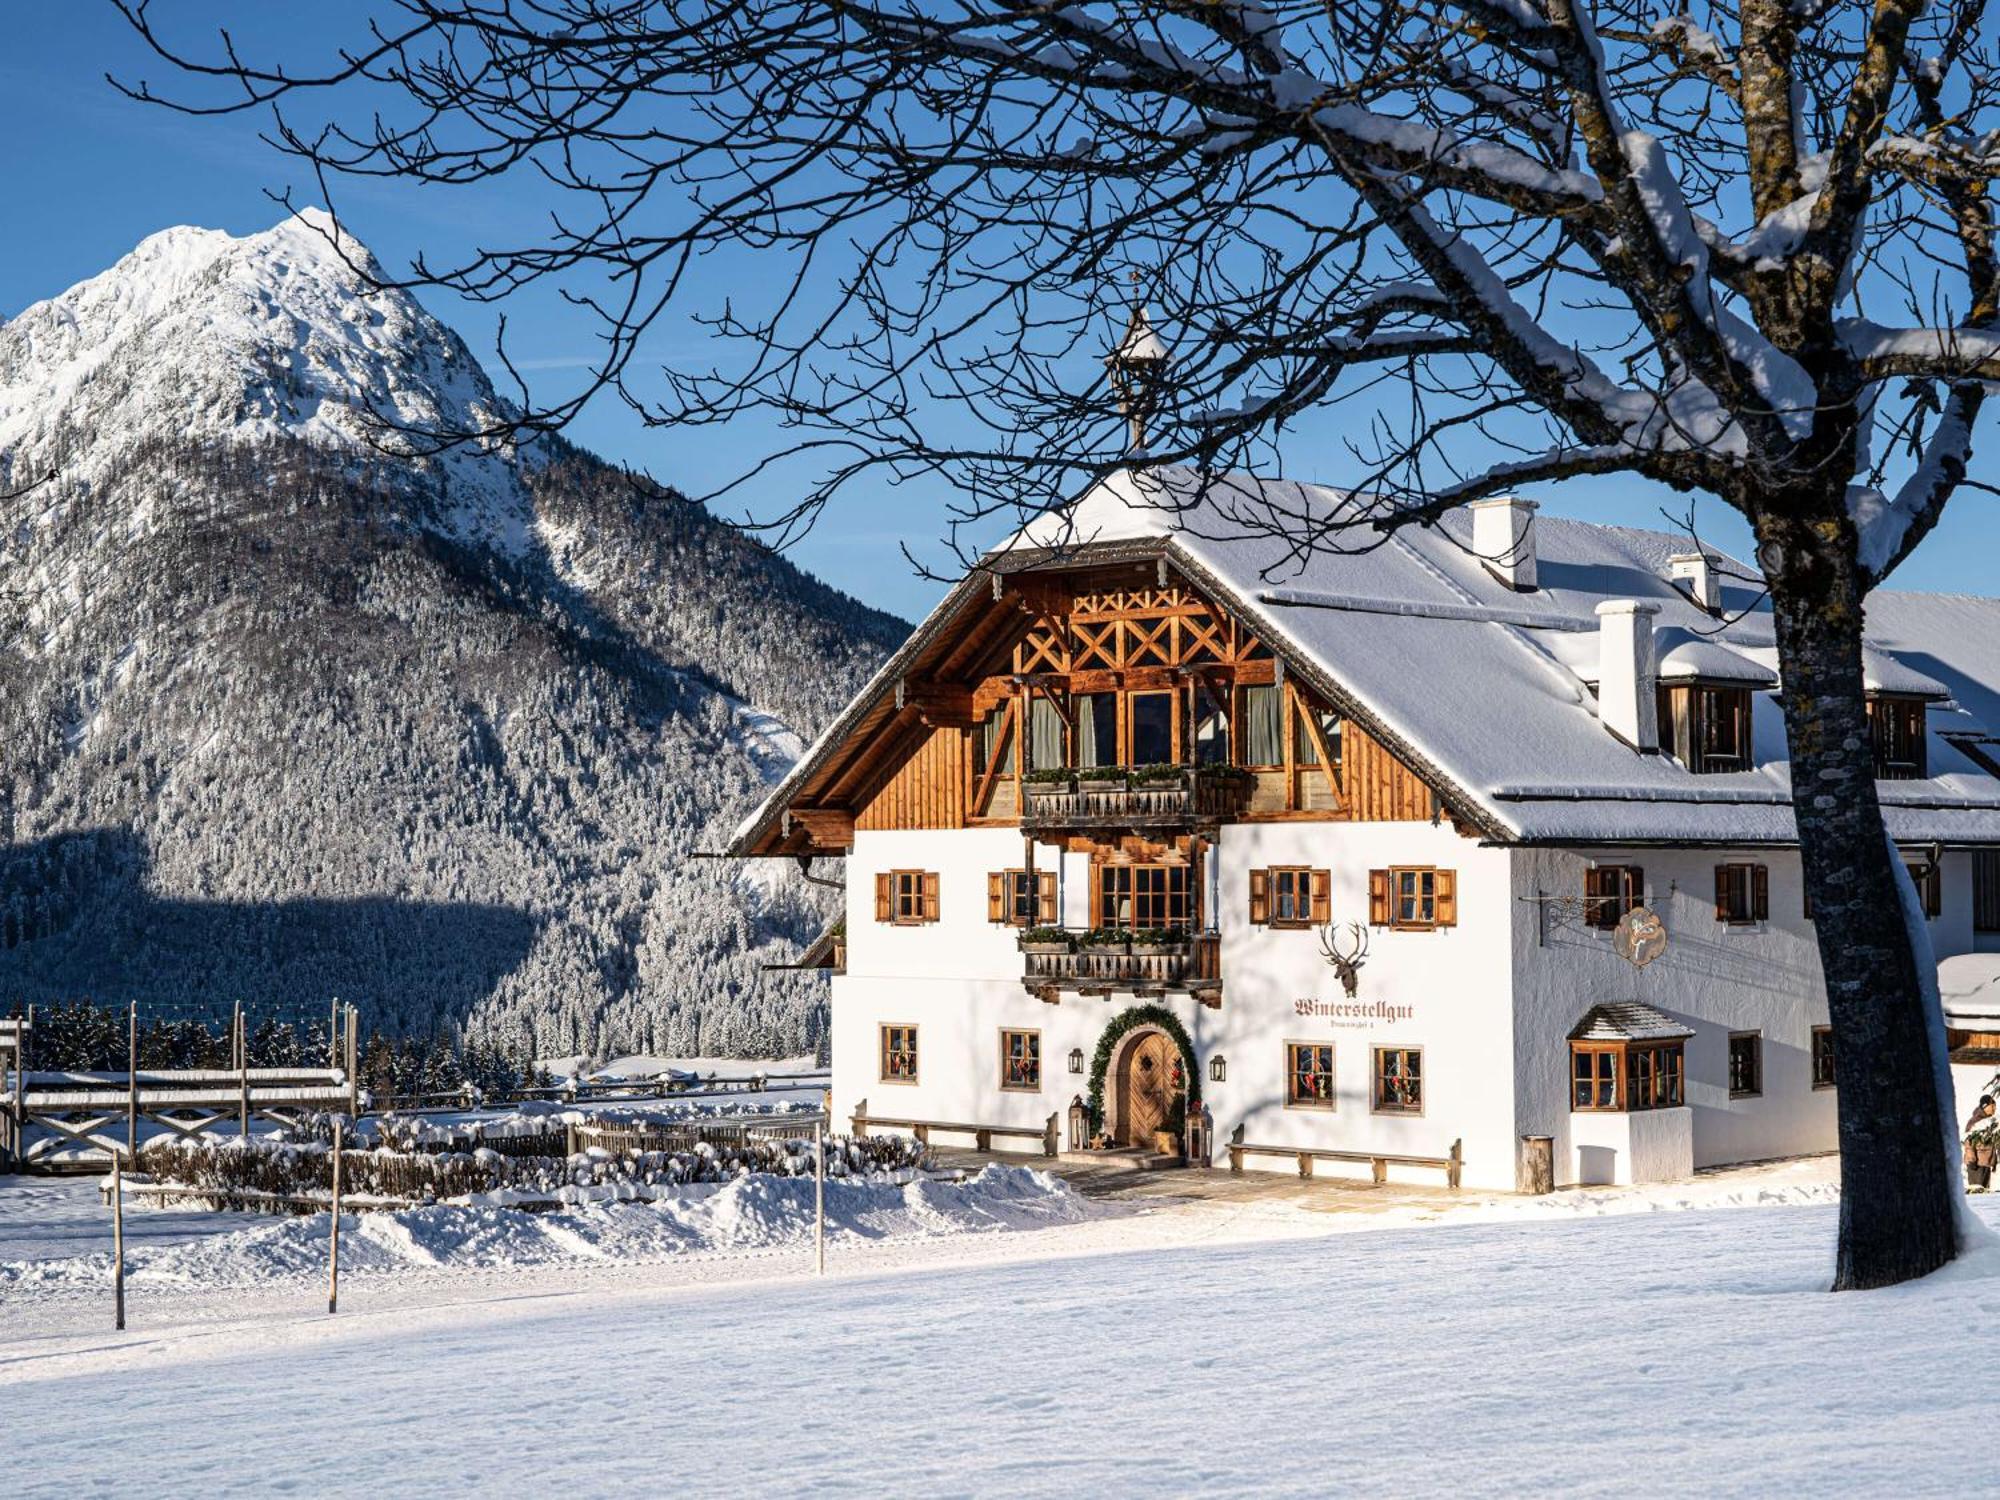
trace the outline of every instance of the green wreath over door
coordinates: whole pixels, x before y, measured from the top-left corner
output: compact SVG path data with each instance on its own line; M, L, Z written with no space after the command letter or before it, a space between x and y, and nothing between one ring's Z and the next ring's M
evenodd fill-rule
M1149 1024L1157 1026L1173 1040L1181 1055L1187 1085L1186 1104L1191 1109L1201 1104L1200 1076L1191 1039L1179 1017L1161 1005L1148 1003L1130 1007L1112 1018L1101 1035L1095 1051L1090 1076L1089 1106L1092 1134L1098 1133L1104 1127L1104 1089L1110 1061L1119 1043L1135 1029Z

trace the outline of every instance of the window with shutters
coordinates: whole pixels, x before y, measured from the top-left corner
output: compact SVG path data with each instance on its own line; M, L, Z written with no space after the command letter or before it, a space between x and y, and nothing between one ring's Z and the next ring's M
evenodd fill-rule
M1331 920L1330 901L1330 871L1298 867L1273 867L1250 872L1250 919L1253 924L1284 928L1301 928L1325 924Z
M1408 930L1433 930L1456 925L1456 890L1455 871L1426 866L1407 866L1370 871L1370 923Z
M1195 922L1189 866L1182 864L1101 865L1098 874L1098 911L1095 924L1102 927L1191 930Z
M1616 928L1626 913L1643 903L1644 895L1643 871L1641 867L1630 865L1599 865L1585 871L1584 920L1591 927L1608 930Z
M918 870L894 870L876 875L876 920L897 925L917 925L937 922L939 905L937 873Z
M1731 1098L1757 1097L1762 1094L1762 1044L1761 1033L1754 1031L1730 1033L1728 1052L1728 1089Z
M892 1023L879 1026L881 1082L913 1084L918 1081L918 1027L913 1024Z
M1869 696L1866 706L1871 728L1876 778L1886 780L1924 779L1927 775L1926 705L1923 699L1878 694Z
M1836 1087L1834 1042L1832 1028L1826 1024L1811 1028L1811 1065L1812 1087L1816 1089L1830 1089Z
M1660 748L1676 757L1693 774L1714 774L1751 769L1755 761L1752 752L1752 694L1750 688L1730 685L1662 683L1658 689Z
M1715 913L1717 920L1730 925L1749 925L1768 920L1768 871L1765 865L1748 863L1728 863L1715 866Z
M1287 1068L1286 1103L1288 1107L1331 1110L1337 1107L1334 1067L1334 1048L1331 1043L1309 1042L1288 1042L1286 1046Z
M1041 1070L1040 1035L1039 1031L1003 1029L1000 1033L1001 1087L1004 1091L1039 1092L1042 1083Z
M1422 1048L1399 1048L1377 1047L1373 1049L1373 1108L1376 1113L1413 1115L1423 1113Z
M2000 850L1975 850L1973 854L1973 924L1975 931L1986 933L2000 932Z
M1016 926L1058 926L1056 875L1052 870L1030 871L1024 868L988 873L988 922Z

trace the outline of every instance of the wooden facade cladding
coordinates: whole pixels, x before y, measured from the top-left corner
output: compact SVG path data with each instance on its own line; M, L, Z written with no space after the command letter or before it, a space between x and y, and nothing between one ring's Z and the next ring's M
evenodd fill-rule
M967 782L967 736L956 728L935 728L856 814L853 824L857 830L951 829L965 826Z
M1243 811L1227 821L1429 821L1445 809L1426 781L1356 721L1326 719L1314 693L1239 617L1209 600L1172 568L1151 561L1010 576L962 596L950 618L932 622L900 664L886 691L852 709L842 732L793 793L783 820L758 837L762 853L841 853L856 830L917 830L1018 824L1024 803L1023 773L1038 761L1032 746L1052 734L1051 706L1076 765L1197 760L1196 718L1226 704L1231 761L1243 766L1253 744L1271 751L1251 772ZM1095 743L1116 746L1111 760L1084 761L1072 742L1081 733L1078 695L1102 694ZM1261 740L1247 732L1250 691L1267 691L1259 723ZM1152 739L1140 751L1138 704L1148 695ZM1174 695L1170 713L1157 707L1162 693ZM1041 717L1030 736L1030 704Z

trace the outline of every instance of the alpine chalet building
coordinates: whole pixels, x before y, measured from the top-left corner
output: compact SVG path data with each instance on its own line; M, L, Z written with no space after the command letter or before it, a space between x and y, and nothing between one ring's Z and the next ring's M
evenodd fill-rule
M1670 1180L1705 1166L1833 1150L1839 1073L1796 846L1771 623L1747 567L1675 536L1536 516L1532 501L1493 499L1364 553L1298 555L1250 519L1285 512L1299 534L1338 517L1342 496L1317 486L1126 471L1021 531L958 584L737 833L737 856L845 857L846 916L807 958L830 968L835 1115L1004 1142L1165 1152L1211 1121L1217 1162L1490 1186ZM1881 797L1929 918L1962 1093L1993 1075L2000 1039L2000 600L1881 591L1870 600L1867 665Z

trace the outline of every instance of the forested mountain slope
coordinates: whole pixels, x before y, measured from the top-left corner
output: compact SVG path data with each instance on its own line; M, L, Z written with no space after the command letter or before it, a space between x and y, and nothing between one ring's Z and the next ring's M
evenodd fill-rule
M314 219L245 238L183 228L153 236L111 270L0 325L0 488L55 475L0 506L0 1004L79 996L195 1010L244 1000L260 1012L320 1013L335 994L390 1030L464 1024L512 1040L528 1027L541 1051L789 1052L817 1042L823 993L813 978L761 973L818 929L809 887L688 856L714 846L906 628L821 584L704 512L560 443L404 457L376 417L414 426L461 423L502 405L464 343L405 294L363 292L361 246L332 247Z

